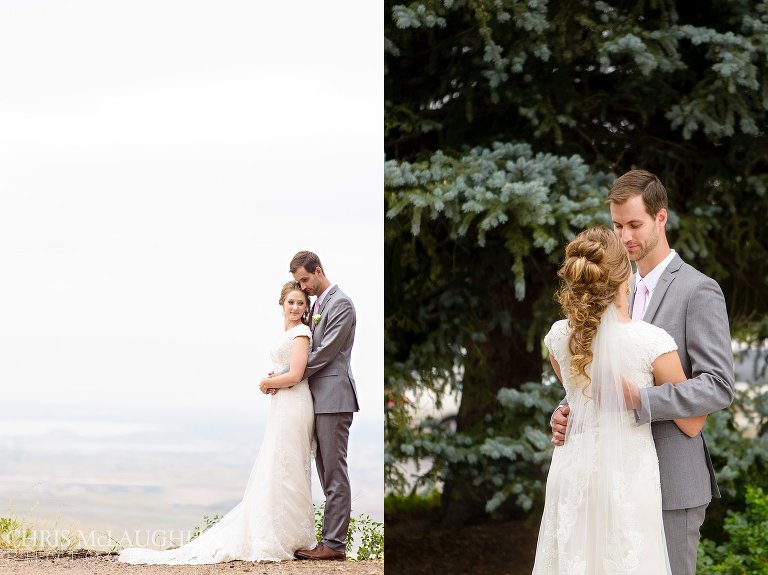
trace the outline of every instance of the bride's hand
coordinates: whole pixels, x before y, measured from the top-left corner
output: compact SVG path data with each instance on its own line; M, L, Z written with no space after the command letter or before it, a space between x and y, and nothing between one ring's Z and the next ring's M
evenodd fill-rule
M263 392L262 393L266 394L270 393L270 390L275 388L271 388L271 385L268 378L264 378L266 379L262 379L259 385L259 389Z

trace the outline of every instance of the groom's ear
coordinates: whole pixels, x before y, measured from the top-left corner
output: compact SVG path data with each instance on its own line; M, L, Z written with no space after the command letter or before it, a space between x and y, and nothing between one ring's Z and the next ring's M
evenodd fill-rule
M657 214L656 217L657 221L662 225L666 224L668 220L668 213L666 208L661 208Z

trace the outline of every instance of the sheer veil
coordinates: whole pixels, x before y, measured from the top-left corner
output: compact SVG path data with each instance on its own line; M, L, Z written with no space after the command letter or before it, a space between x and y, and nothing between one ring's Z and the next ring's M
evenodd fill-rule
M602 318L592 346L593 358L587 369L592 382L585 382L582 387L570 389L568 394L569 412L565 445L576 452L574 461L583 462L570 468L569 472L582 477L572 477L571 485L590 485L586 492L576 494L581 511L560 526L568 528L569 536L579 532L580 545L587 547L584 552L595 557L605 557L608 564L601 566L605 573L634 573L643 562L643 542L638 540L632 528L632 521L650 510L641 508L651 503L638 500L646 490L638 484L639 478L647 477L641 468L649 461L638 456L638 437L634 415L625 400L622 384L622 354L637 352L614 305L609 305ZM667 556L666 572L671 573ZM660 524L661 504L657 504ZM561 534L558 528L558 545Z

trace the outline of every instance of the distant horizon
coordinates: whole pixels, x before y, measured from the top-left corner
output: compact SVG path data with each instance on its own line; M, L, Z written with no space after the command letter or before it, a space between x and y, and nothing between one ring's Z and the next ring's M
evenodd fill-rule
M84 405L71 410L57 411L56 405L15 402L5 407L14 407L15 418L5 418L0 424L0 457L4 462L0 475L0 491L4 494L0 508L0 515L31 521L35 530L66 529L87 532L162 531L191 529L202 522L204 515L225 514L240 500L251 468L255 462L266 423L265 414L248 413L248 407L238 406L227 412L189 409L165 411L156 406L112 419L108 410L101 419ZM361 418L351 428L349 463L353 494L353 513L370 515L374 520L383 521L383 431L374 421ZM317 505L323 501L322 491L313 472L313 499ZM29 429L46 422L48 426L35 435ZM29 411L36 412L37 419L29 418Z

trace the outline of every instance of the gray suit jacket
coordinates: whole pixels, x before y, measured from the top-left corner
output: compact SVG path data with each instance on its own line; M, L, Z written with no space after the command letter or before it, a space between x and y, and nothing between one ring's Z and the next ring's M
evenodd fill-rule
M322 317L313 330L312 346L304 375L309 381L309 386L313 397L315 413L338 413L359 411L359 407L354 379L352 375L350 363L356 324L356 314L351 300L335 285L324 299L318 312Z
M733 360L728 318L723 294L717 282L685 263L677 254L661 276L642 320L664 329L675 339L684 372L689 379L677 385L666 384L641 390L642 408L636 415L639 423L652 422L652 430L660 465L663 508L667 510L691 508L707 504L714 497L720 496L708 450L701 433L691 439L681 432L672 419L708 414L730 406L733 398ZM630 303L630 310L634 299L633 292Z

